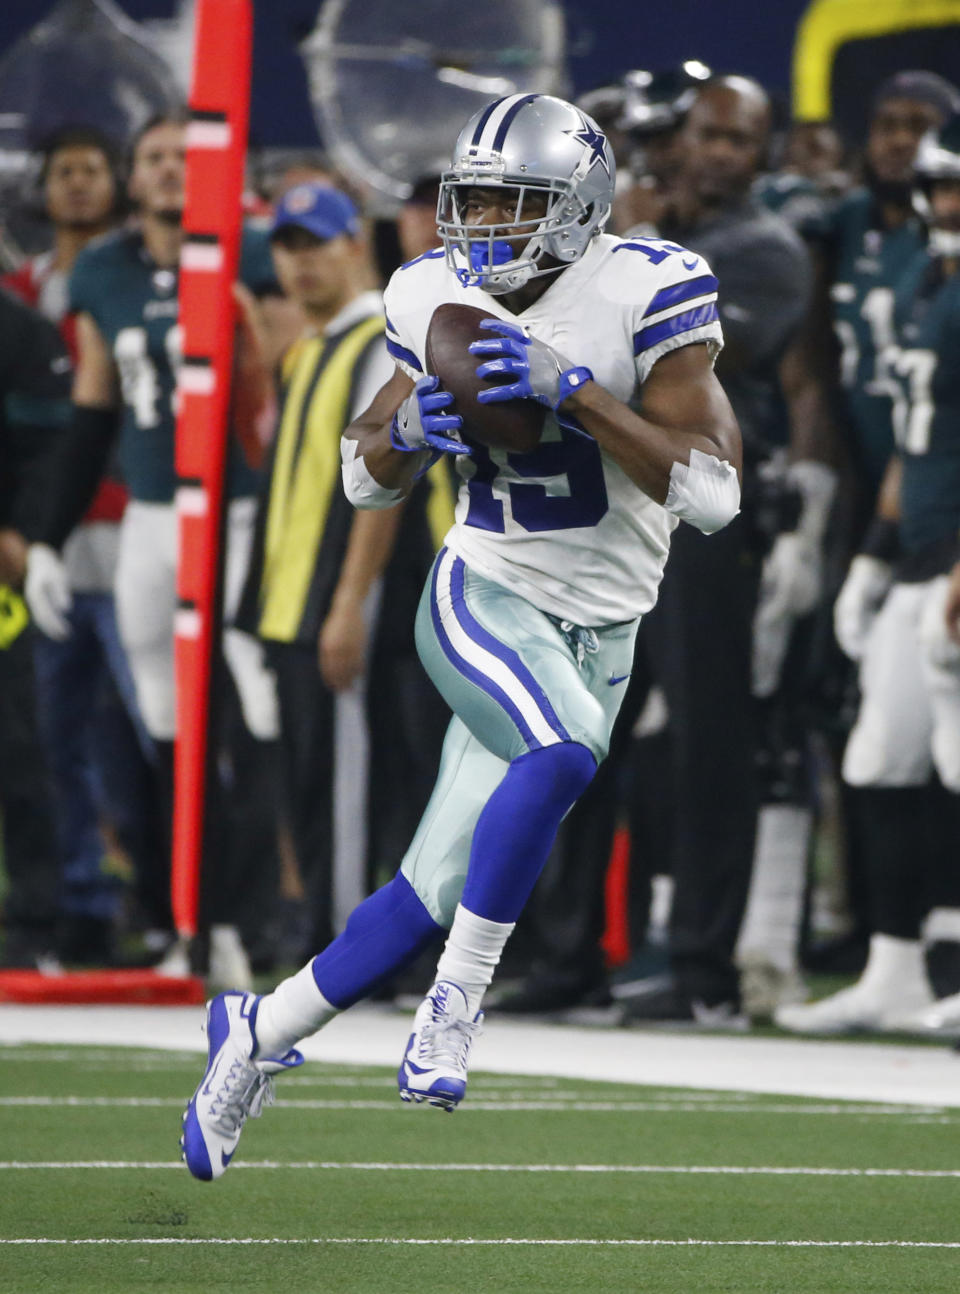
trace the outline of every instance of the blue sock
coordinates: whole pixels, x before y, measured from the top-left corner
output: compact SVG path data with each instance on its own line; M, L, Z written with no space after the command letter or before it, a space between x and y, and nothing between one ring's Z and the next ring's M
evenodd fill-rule
M383 981L406 966L431 943L445 934L444 929L434 921L406 878L399 872L393 879L358 905L351 914L343 932L313 960L312 967L317 987L330 1004L342 1010L367 996Z
M474 833L467 876L460 903L472 913L495 922L510 923L517 920L548 857L560 822L593 778L598 764L590 751L583 745L567 742L544 747L514 759L481 813Z

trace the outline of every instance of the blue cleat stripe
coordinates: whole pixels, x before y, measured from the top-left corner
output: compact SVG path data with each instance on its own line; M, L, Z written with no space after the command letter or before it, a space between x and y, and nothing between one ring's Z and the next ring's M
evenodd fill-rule
M190 1173L199 1180L212 1181L214 1177L207 1148L197 1119L193 1100L188 1106L183 1138L184 1156Z

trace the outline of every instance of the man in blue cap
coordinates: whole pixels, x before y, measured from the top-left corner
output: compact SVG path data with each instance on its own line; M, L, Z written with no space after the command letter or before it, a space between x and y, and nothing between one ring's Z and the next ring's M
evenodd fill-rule
M305 946L324 945L367 891L367 799L368 789L367 670L377 623L412 624L412 610L380 615L409 583L413 599L434 553L424 508L357 513L344 496L340 474L340 437L345 426L366 406L395 367L385 348L382 296L368 286L373 279L369 247L358 212L349 197L331 186L309 181L287 190L277 207L269 237L280 287L302 310L306 327L282 357L280 368L281 407L261 500L257 540L240 618L265 641L277 680L280 714L283 786L292 838L307 901L300 935ZM384 581L400 525L405 539ZM397 568L416 564L416 575ZM255 310L253 299L245 296L247 311Z

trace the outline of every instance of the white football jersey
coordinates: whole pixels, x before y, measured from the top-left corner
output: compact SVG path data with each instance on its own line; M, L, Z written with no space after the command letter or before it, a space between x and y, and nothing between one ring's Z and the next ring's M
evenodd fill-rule
M478 446L456 460L461 480L454 526L446 537L447 546L478 572L519 593L544 612L581 625L598 626L631 620L654 606L676 519L645 494L561 409L559 417L548 413L539 447L524 455ZM704 260L690 251L656 239L621 239L601 234L580 260L559 273L543 296L519 315L512 315L498 298L474 287L465 289L446 265L440 248L396 270L386 290L387 346L397 363L415 380L425 374L425 339L433 311L445 301L475 306L522 325L575 365L589 366L597 382L623 403L637 405L641 385L659 356L689 343L706 342L714 355L723 344L716 303L716 280Z

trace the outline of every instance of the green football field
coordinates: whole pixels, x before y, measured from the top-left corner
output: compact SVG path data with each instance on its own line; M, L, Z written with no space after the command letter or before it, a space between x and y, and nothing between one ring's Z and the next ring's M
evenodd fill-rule
M454 1114L400 1103L389 1071L310 1064L278 1083L278 1104L248 1126L230 1171L216 1184L197 1184L179 1161L180 1113L203 1063L197 1055L144 1050L23 1046L0 1048L0 1291L124 1292L278 1289L403 1294L407 1291L652 1291L656 1294L758 1291L768 1294L960 1290L960 1111L476 1074L466 1103Z

